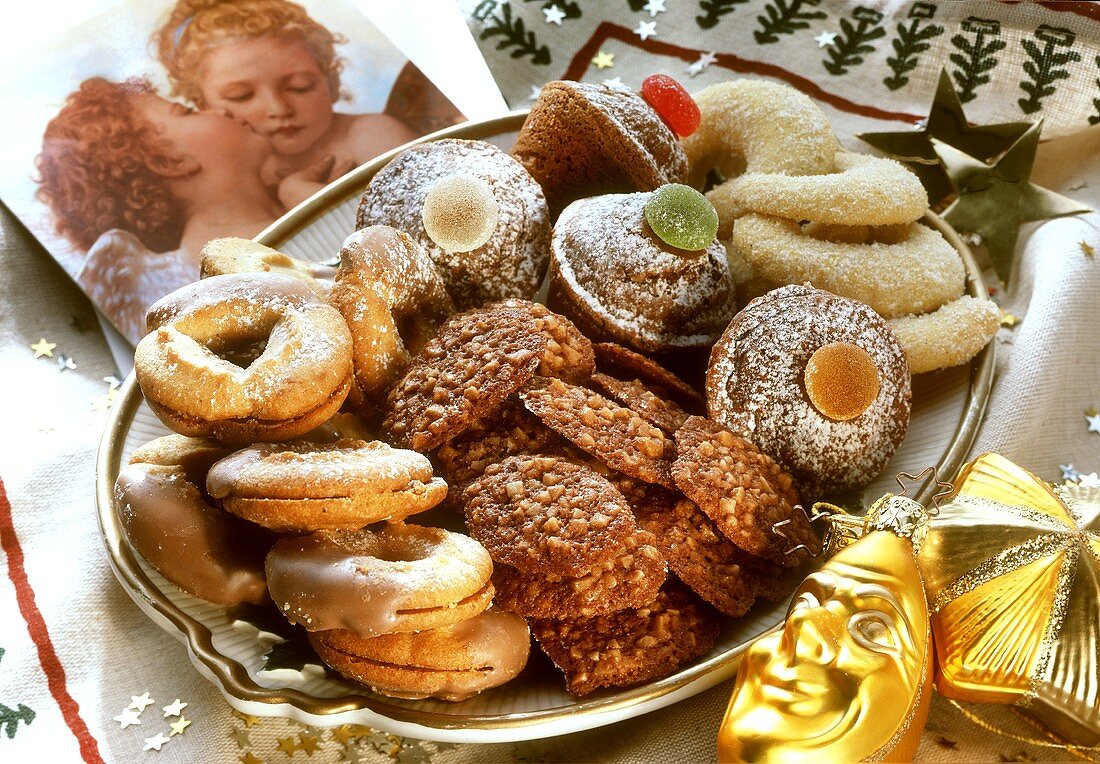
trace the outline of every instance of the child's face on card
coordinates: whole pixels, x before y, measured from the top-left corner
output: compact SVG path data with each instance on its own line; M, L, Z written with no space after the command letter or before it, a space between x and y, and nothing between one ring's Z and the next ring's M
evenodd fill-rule
M326 77L303 41L295 36L270 35L229 42L211 49L203 55L200 88L207 107L225 109L236 117L243 119L258 133L267 138L275 152L288 155L297 154L309 148L326 133L333 120L332 96Z
M161 135L170 141L175 150L193 158L205 166L229 166L260 165L270 153L270 148L241 121L217 110L197 111L150 93L134 96L134 108L146 119L156 125Z

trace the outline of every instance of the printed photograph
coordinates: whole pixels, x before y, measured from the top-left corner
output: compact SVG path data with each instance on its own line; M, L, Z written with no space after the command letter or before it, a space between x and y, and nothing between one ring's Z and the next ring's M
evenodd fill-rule
M11 131L0 196L120 331L134 344L143 334L146 308L164 295L198 278L200 249L208 239L227 236L253 237L297 204L353 168L400 144L465 119L434 85L354 6L337 0L298 3L287 0L180 0L174 3L127 2L60 38L2 88L11 113L23 115Z

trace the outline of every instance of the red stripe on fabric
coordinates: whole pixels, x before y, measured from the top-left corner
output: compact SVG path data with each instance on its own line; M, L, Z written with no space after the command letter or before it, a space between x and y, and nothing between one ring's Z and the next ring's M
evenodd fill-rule
M60 709L67 725L77 740L84 761L90 764L104 764L96 742L79 714L79 706L67 690L64 669L55 651L44 620L38 607L24 567L24 556L15 532L11 505L0 480L0 544L6 555L8 563L8 575L14 586L20 611L27 625L28 631L38 651L39 661L46 676L49 689Z
M1051 10L1069 12L1093 20L1100 20L1100 3L1085 1L1070 1L1060 0L1056 1L1042 0L1036 4ZM1001 0L1006 4L1013 5L1020 4L1020 0Z
M851 101L823 89L815 82L773 64L742 58L733 54L716 52L717 58L715 65L737 72L763 75L783 80L815 99L829 104L840 110L878 119L903 121L914 123L926 116L885 110ZM650 53L678 58L688 63L694 62L703 51L682 47L652 39L641 41L627 28L605 21L598 26L589 40L578 51L563 74L563 79L579 80L591 64L592 59L606 40L614 39Z

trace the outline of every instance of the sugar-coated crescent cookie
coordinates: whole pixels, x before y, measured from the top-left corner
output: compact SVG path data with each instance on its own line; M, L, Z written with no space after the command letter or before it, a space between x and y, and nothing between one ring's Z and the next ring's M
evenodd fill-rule
M530 634L525 621L515 614L489 609L474 617L441 628L363 638L348 630L334 630L311 633L308 638L322 660L344 676L368 686L377 693L392 697L415 699L433 697L449 701L460 701L507 682L519 674L526 664L530 648Z
M752 267L754 277L773 286L808 283L818 288L865 303L886 318L922 313L932 310L963 295L965 272L959 253L937 232L916 222L878 232L883 241L857 244L815 237L806 232L794 221L750 213L738 219L733 228L732 243Z
M708 196L717 209L721 221L728 222L748 211L799 221L805 220L838 225L864 225L875 226L908 223L918 220L928 208L928 196L916 175L895 160L840 151L835 159L835 172L821 175L793 176L774 173L747 173L725 183Z
M206 480L207 491L231 513L274 530L303 532L324 529L356 529L382 520L396 521L435 506L447 496L447 484L433 475L433 468L427 457L413 451L392 448L383 442L348 439L324 444L303 442L253 445L224 458L211 467Z
M992 301L967 295L947 303L933 312L916 316L906 316L892 319L889 324L906 354L911 373L915 374L948 368L965 363L976 355L995 335L1000 325L1000 311Z

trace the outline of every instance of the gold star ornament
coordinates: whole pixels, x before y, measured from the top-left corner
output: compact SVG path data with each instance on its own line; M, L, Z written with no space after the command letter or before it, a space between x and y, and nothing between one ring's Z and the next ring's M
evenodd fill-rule
M933 137L933 147L959 196L943 212L944 219L962 233L974 233L981 237L1000 280L1008 284L1020 226L1025 223L1084 213L1091 209L1068 198L1031 183L1030 179L1041 130L1041 121L1034 124L995 161L988 163Z
M29 346L34 352L34 358L44 357L53 357L53 350L57 347L56 343L49 342L44 338L42 338L36 343Z
M614 63L614 54L605 52L601 50L592 60L592 62L597 68L601 70L613 67Z

